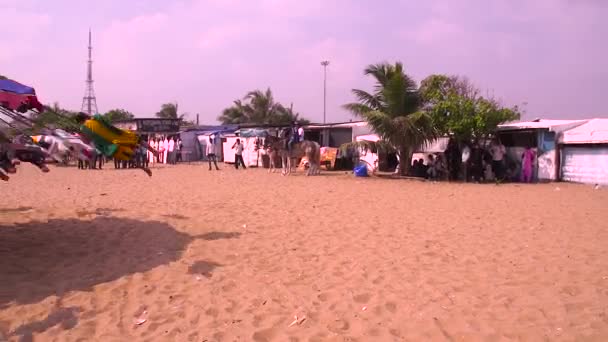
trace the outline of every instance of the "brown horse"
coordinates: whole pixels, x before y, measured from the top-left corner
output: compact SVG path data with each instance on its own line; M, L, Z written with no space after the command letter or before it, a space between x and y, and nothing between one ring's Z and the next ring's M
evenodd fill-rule
M320 147L318 143L306 140L293 144L290 152L287 145L288 137L284 134L280 137L270 136L266 138L267 146L270 146L271 150L281 156L282 164L282 175L289 175L292 171L293 166L297 166L297 161L306 156L309 166L307 171L307 175L314 175L320 173Z

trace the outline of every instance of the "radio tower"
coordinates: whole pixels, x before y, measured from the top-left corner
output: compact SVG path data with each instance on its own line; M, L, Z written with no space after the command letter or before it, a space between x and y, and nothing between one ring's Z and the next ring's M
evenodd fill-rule
M91 31L89 28L89 38L88 53L87 72L87 76L85 92L82 103L81 111L86 113L90 115L97 114L98 111L95 94L93 86L92 67L92 44Z

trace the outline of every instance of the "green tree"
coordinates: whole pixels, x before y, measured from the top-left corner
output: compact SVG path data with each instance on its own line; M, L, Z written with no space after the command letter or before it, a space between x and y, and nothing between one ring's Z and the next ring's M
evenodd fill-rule
M161 105L161 110L155 114L157 118L172 119L182 119L184 118L186 114L178 114L178 104L176 103L166 103Z
M110 122L114 122L122 120L129 120L134 118L136 116L130 112L126 110L122 109L112 109L104 114L104 115Z
M279 111L278 116L276 120L278 124L288 124L295 121L300 125L306 125L311 124L309 120L300 117L300 113L293 111L293 103L288 107L283 107L281 111Z
M31 119L34 123L32 128L34 132L38 132L44 128L48 128L52 129L56 128L63 129L67 131L74 131L78 130L78 124L72 119L76 113L65 109L61 108L56 101L52 106L45 106L42 112L32 114Z
M412 78L405 74L402 63L398 62L393 65L386 63L370 65L363 71L365 75L372 76L375 80L374 92L370 93L363 90L353 89L352 91L358 101L344 105L343 107L366 120L373 129L385 143L391 146L396 150L399 157L400 175L406 175L410 166L412 154L426 142L436 138L436 131L433 126L431 117L422 109L422 102L416 84Z
M245 123L260 124L278 124L276 125L288 124L293 121L297 121L302 124L308 123L309 121L300 117L300 114L293 111L293 104L288 108L275 101L271 89L269 88L265 91L257 90L249 91L243 99L235 100L231 106L223 110L218 119L222 124L241 124Z
M498 125L505 122L520 119L520 114L517 106L510 108L506 108L493 98L485 98L479 95L479 91L468 79L456 76L436 75L431 75L421 82L420 92L425 104L424 109L432 118L435 126L441 134L452 136L461 143L470 144L489 137L496 129Z
M249 110L245 107L248 105L243 104L241 100L234 100L233 105L223 110L221 115L218 117L218 121L224 124L238 124L247 123L251 121L248 115Z
M243 98L250 103L245 107L247 116L250 123L271 124L278 124L281 114L285 112L284 107L279 103L274 101L274 97L270 88L268 88L265 92L258 90L251 91Z

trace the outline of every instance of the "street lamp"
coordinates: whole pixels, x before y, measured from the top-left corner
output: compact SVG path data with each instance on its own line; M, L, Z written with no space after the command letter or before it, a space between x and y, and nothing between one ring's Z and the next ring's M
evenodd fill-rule
M325 125L326 121L326 82L327 66L329 65L329 61L325 60L321 62L321 64L324 69L324 101L323 106L324 104L323 111L323 122Z

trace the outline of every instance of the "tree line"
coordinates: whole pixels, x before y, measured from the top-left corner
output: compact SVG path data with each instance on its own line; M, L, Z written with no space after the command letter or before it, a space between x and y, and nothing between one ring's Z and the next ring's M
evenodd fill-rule
M396 151L399 159L401 175L407 174L413 153L426 143L442 136L449 136L459 144L472 145L487 139L496 129L499 124L519 119L520 113L517 106L509 108L502 106L496 99L481 96L479 90L467 79L459 76L431 75L424 79L419 86L405 71L401 62L395 64L385 63L370 65L364 70L364 74L373 78L375 83L373 92L356 89L351 90L357 101L343 106L347 110L366 121L379 136L380 140L377 147Z
M482 96L480 90L465 77L436 74L428 76L418 84L405 71L403 64L399 62L393 64L384 62L367 66L363 72L374 80L373 91L369 92L361 89L351 89L356 101L342 106L354 115L366 121L380 137L377 147L395 150L399 156L401 173L405 174L409 167L412 154L426 143L442 136L449 136L461 144L472 145L489 137L496 129L499 124L519 119L520 115L518 107L506 107L494 98ZM286 106L276 101L270 88L264 91L258 90L249 91L244 97L234 100L232 105L222 111L217 120L223 124L266 124L287 125L294 121L306 125L310 122L293 109L293 104ZM75 114L54 104L32 118L39 128L53 126L59 128L70 128L71 123L66 119ZM164 103L155 115L160 118L181 119L189 125L195 124L184 120L187 114L178 112L178 103ZM113 109L103 114L111 122L135 118L132 113L123 109Z
M270 88L268 88L264 91L260 90L254 90L249 92L241 99L234 100L232 106L223 110L221 115L216 119L223 124L259 124L282 125L288 125L293 122L301 124L309 124L310 121L300 116L300 114L293 109L293 103L288 107L274 100L274 97Z

